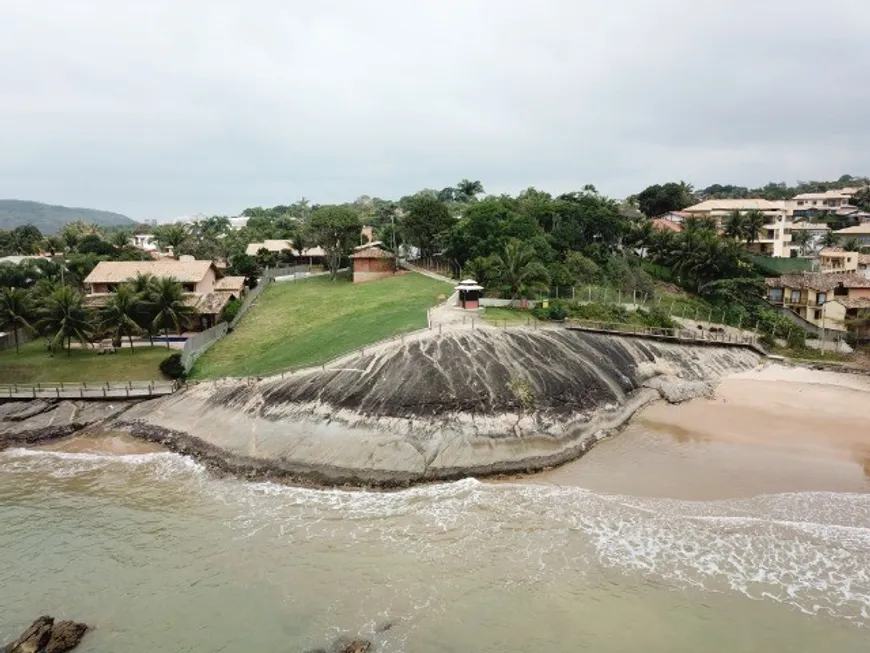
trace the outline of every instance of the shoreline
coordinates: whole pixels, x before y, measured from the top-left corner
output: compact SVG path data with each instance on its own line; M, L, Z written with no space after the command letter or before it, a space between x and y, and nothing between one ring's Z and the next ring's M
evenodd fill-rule
M795 491L870 492L870 434L863 438L860 407L847 415L844 407L859 406L870 391L870 378L773 363L723 377L712 396L674 404L648 392L632 406L624 406L618 420L571 447L550 457L506 463L508 470L494 468L454 469L430 478L385 475L360 483L358 469L305 468L291 462L238 455L182 432L142 423L124 421L129 405L102 423L76 431L46 427L32 432L22 441L10 442L0 435L0 445L21 446L37 450L122 455L171 452L190 457L213 474L253 482L268 482L306 488L387 491L475 477L486 482L575 486L607 493L705 500ZM801 431L795 424L782 422L779 431L770 431L770 413L758 412L758 397L767 397L778 408L792 404L798 426L813 409L800 405L823 400L829 408L827 417ZM866 482L857 471L864 459ZM833 416L839 419L838 427L825 421ZM820 424L832 426L829 430L815 428Z

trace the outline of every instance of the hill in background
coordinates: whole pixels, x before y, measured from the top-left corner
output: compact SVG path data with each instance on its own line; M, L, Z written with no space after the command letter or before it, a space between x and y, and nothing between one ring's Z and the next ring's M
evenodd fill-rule
M136 223L125 215L100 210L50 205L32 201L14 200L0 200L0 230L11 230L16 227L31 224L35 226L44 234L53 234L60 230L65 223L73 222L80 219L87 223L96 224L100 226L131 226Z

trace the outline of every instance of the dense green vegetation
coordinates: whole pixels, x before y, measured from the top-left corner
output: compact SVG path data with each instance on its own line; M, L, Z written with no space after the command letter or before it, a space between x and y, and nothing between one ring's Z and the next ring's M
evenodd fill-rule
M409 273L367 283L354 284L344 275L333 281L324 276L296 282L273 283L258 297L257 304L232 333L220 341L197 361L192 372L192 378L257 375L321 363L343 353L401 333L427 327L427 309L436 303L438 297L452 292L452 286L413 273Z
M31 201L11 200L0 200L0 230L9 230L26 225L32 225L43 233L53 234L61 230L64 224L80 220L100 226L123 226L130 227L134 226L134 221L123 215L106 211L51 205Z
M0 383L34 383L83 382L90 383L158 380L163 378L158 365L168 355L164 347L137 347L135 355L131 356L126 352L110 355L99 355L95 349L73 348L69 356L65 353L59 356L48 351L43 340L38 340L23 345L19 354L12 348L0 351Z

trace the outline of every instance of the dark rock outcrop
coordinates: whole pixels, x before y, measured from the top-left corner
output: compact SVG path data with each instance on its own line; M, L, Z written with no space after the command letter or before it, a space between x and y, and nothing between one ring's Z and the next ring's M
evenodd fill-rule
M332 367L257 381L226 380L193 385L180 393L131 408L114 426L196 458L210 467L245 477L317 484L398 487L420 482L540 470L581 456L601 438L623 425L639 408L660 397L673 402L709 395L721 376L755 367L761 361L758 353L739 347L689 345L566 330L495 330L459 331L403 344L396 343L342 360Z
M0 450L10 447L35 445L52 440L70 436L79 431L96 425L106 420L115 418L130 406L131 402L103 402L35 399L30 401L13 401L0 403Z
M2 649L2 653L65 653L74 649L82 640L88 629L86 624L69 621L63 621L55 622L51 616L43 616L36 619L27 630L16 640Z

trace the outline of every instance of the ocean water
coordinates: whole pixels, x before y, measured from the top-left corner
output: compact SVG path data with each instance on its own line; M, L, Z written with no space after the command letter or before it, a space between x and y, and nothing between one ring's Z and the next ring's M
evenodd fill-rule
M328 645L340 635L366 635L383 652L513 651L678 652L867 651L870 640L870 495L816 492L769 495L740 500L695 502L601 494L581 489L529 484L485 484L472 479L390 493L311 490L217 478L190 460L167 452L121 456L14 449L0 453L0 643L13 639L39 614L84 620L96 627L79 649L84 653L253 651L267 653L300 652Z

